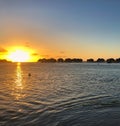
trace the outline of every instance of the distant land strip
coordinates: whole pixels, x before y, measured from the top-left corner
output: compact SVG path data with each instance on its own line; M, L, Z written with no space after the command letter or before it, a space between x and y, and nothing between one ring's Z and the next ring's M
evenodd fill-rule
M120 63L120 58L115 59L113 58L109 58L105 60L104 58L99 58L96 60L92 59L94 58L87 59L86 61L82 61L84 60L80 58L65 58L67 59L59 58L58 59L52 58L47 58L49 59L45 58L41 58L43 59L38 59L37 63L38 62L43 63L80 63L84 62L91 63ZM9 61L5 59L0 59L1 64L2 63L11 62L13 61Z
M39 59L38 62L43 63L57 63L55 62L62 63L80 63L84 62L93 63L120 63L120 58L115 59L113 58L109 58L106 60L103 58L99 58L96 60L92 59L92 58L85 60L87 61L83 61L83 59L79 58L65 58L67 59L59 58L58 59L52 58L47 59L45 58L41 58L43 59Z

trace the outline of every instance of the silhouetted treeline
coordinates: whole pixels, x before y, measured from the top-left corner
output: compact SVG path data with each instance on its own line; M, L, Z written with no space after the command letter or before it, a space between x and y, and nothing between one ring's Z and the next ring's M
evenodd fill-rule
M0 63L6 63L11 62L6 60L6 59L0 59Z
M62 58L57 58L59 59L52 58L48 58L50 59L42 58L44 59L39 59L38 62L43 63L57 63L55 62L60 63L82 63L83 61L83 59L79 58L71 58L73 59L69 58L64 59ZM96 60L95 60L91 58L89 59L88 59L85 61L83 62L94 63L120 63L120 58L115 59L113 58L109 58L106 60L103 58L99 58Z
M80 63L84 61L82 59L74 58L73 59L69 58L64 59L62 58L57 59L57 60L53 58L48 59L42 58L44 59L39 59L38 62L45 63L56 63L54 62L63 63Z
M71 58L66 58L64 61L64 62L69 63L80 63L84 61L81 59L76 58L70 59Z
M48 59L44 58L43 59L39 59L38 62L45 63L53 63L57 62L56 59L52 58Z

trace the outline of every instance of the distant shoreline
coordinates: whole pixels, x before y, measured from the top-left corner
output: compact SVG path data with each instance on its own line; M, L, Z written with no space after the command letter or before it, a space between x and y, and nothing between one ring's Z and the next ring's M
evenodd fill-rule
M115 59L113 58L109 58L105 60L104 58L98 58L97 60L91 59L93 58L87 59L85 62L83 59L79 58L68 58L64 59L62 58L54 59L56 58L51 58L45 59L47 58L41 58L43 59L39 59L39 60L35 62L44 63L120 63L120 58ZM18 63L16 62L9 61L5 59L4 59L0 59L0 63ZM20 62L23 63L36 63L34 62Z
M57 63L55 62L60 63L85 63L83 62L88 63L120 63L120 58L115 59L113 58L109 58L105 60L104 58L99 58L96 60L92 59L92 58L85 60L87 61L83 61L83 59L79 58L65 58L67 59L60 58L56 59L52 58L47 59L45 58L41 59L39 59L38 62L43 63Z

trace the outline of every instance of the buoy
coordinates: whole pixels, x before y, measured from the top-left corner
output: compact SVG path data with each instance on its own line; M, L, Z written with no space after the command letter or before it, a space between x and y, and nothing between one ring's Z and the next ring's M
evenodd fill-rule
M28 76L31 76L31 73L29 73Z

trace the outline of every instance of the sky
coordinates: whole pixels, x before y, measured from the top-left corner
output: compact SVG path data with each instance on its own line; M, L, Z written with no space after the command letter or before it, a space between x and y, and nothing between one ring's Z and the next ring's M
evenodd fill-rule
M37 60L37 58L60 58L58 57L67 58L67 57L74 58L81 58L85 60L89 58L95 58L93 59L102 58L112 58L110 57L116 58L120 57L120 48L119 50L120 44L120 0L0 0L0 59L4 58L9 52L12 48L16 48L21 47L31 51L31 55Z

